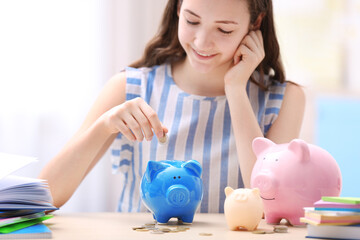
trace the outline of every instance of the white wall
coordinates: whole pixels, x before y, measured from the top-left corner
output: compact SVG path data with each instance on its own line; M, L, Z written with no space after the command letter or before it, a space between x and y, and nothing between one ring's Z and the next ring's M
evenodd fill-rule
M0 152L34 156L40 159L38 163L21 170L16 174L33 177L37 177L42 167L55 155L78 128L105 82L114 74L141 55L144 44L155 34L166 0L149 1L137 0L33 0L0 1L0 146ZM109 159L105 156L84 181L69 202L62 207L62 211L113 211L116 207L117 195L116 180L118 176L111 176L111 165Z

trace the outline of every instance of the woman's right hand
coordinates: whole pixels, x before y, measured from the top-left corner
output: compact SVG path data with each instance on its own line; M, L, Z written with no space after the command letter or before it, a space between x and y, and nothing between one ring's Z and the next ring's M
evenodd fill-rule
M114 107L108 111L104 113L101 117L105 124L105 125L111 134L120 132L128 139L132 141L143 141L144 137L149 142L153 137L155 131L157 138L161 138L168 132L167 128L163 126L158 117L156 112L141 98L138 97L131 100L125 102L119 105Z

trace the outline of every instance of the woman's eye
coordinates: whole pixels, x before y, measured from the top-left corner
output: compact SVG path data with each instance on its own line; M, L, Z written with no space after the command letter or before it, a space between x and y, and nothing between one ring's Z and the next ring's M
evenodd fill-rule
M200 23L199 22L195 22L187 20L186 20L188 24L192 25L196 25Z
M226 31L220 28L217 29L222 33L226 34L230 34L234 31Z

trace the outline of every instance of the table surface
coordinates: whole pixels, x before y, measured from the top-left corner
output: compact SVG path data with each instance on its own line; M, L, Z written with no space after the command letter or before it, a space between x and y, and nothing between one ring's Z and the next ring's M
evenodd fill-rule
M222 214L195 214L194 221L191 225L187 225L191 228L185 232L158 234L153 234L150 232L142 232L134 231L131 227L138 227L148 223L154 223L151 213L117 213L113 212L101 213L67 213L55 212L53 218L44 222L51 230L53 235L53 239L64 239L68 240L75 239L84 239L88 240L97 239L139 239L143 240L150 239L170 239L174 240L179 239L219 239L223 240L230 239L234 240L247 239L289 239L296 240L305 238L307 231L305 227L293 227L289 226L288 233L260 234L255 234L249 231L230 231L226 224L225 216ZM264 229L272 231L273 227L262 220L257 229L265 230ZM202 236L198 233L211 233L213 236ZM172 220L170 222L174 224L178 221ZM166 227L161 224L160 227Z

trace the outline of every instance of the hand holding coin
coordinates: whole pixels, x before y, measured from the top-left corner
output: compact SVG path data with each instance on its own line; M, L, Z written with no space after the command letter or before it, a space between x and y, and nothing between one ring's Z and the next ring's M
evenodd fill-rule
M159 143L162 144L166 144L168 141L168 137L166 133L164 131L164 133L163 137L158 138Z

